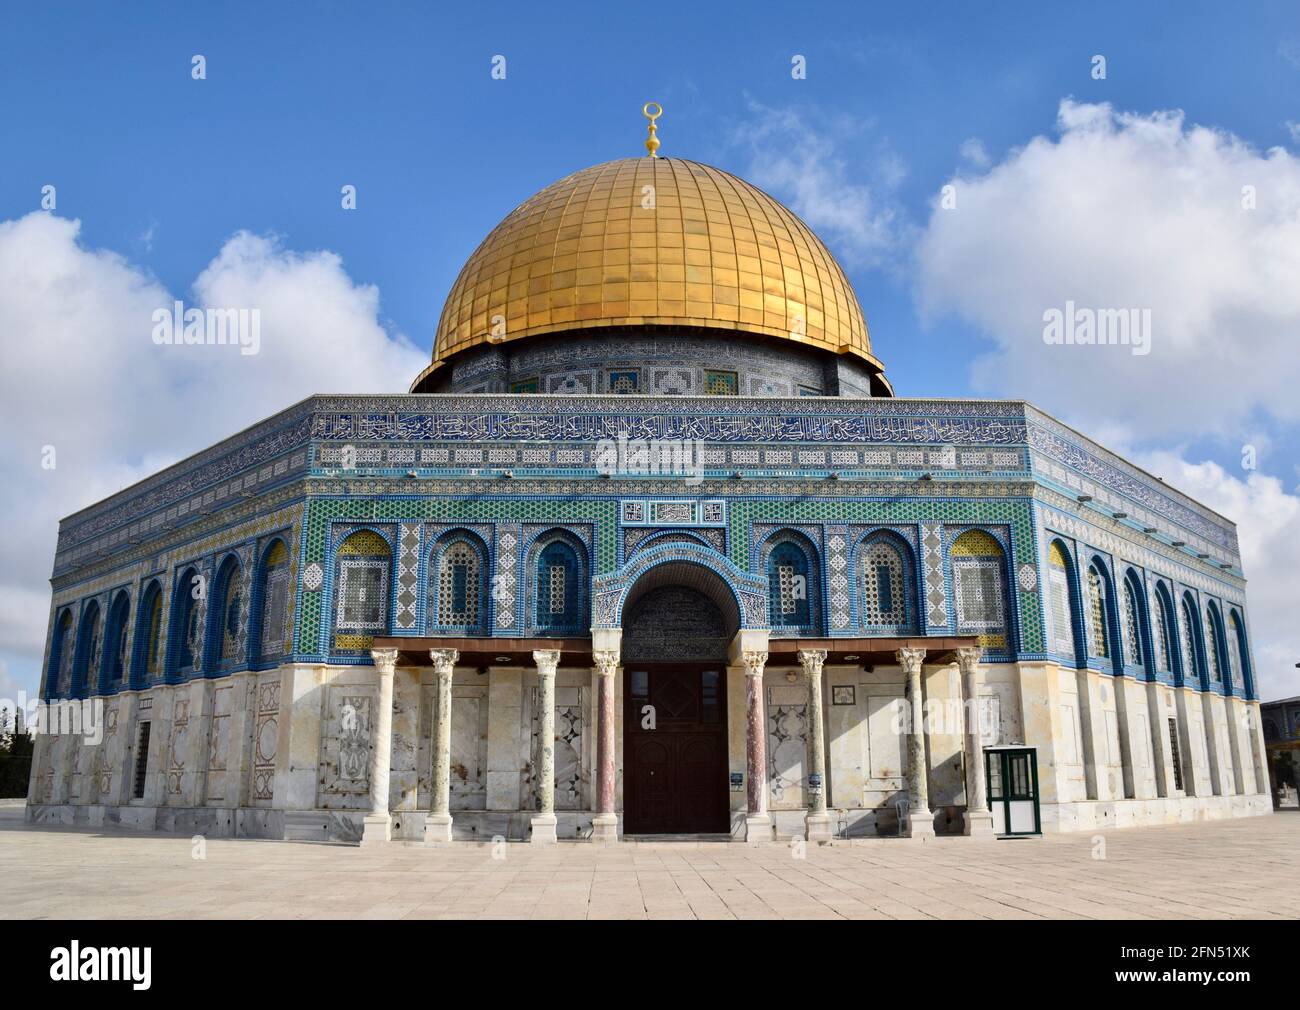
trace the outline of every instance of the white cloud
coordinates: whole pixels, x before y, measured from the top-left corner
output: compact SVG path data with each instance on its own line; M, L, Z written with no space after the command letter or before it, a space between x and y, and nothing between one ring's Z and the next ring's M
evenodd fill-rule
M754 156L744 177L780 198L835 250L835 254L849 265L887 268L897 262L896 251L909 240L910 231L896 201L896 192L905 172L901 161L884 143L877 143L872 157L855 161L850 174L843 141L866 130L866 124L842 119L829 123L789 108L777 109L750 102L754 118L739 135L751 148ZM851 174L866 180L851 181Z
M241 232L230 238L196 280L186 306L260 309L261 353L245 356L232 346L156 346L151 339L154 309L171 306L175 296L150 275L112 251L87 249L79 239L80 223L39 212L0 224L0 333L5 335L6 368L0 374L10 452L0 464L0 516L7 534L0 542L0 650L30 658L30 668L12 667L23 686L33 689L48 616L49 580L58 520L315 392L401 392L428 358L380 322L378 289L353 283L334 252L290 252L278 240ZM44 446L54 446L56 469L41 469Z
M1300 695L1300 672L1294 666L1300 659L1300 624L1294 619L1297 594L1296 572L1300 570L1300 497L1287 492L1280 479L1256 471L1241 479L1213 462L1191 463L1170 450L1135 454L1130 457L1137 464L1165 478L1173 486L1237 522L1243 566L1248 579L1247 615L1253 642L1257 690L1262 700Z
M960 153L962 158L979 168L985 168L990 164L991 160L983 143L979 138L971 137L962 143Z
M1289 423L1300 419L1300 356L1294 352L1300 321L1300 161L1279 147L1262 153L1229 133L1185 124L1181 112L1131 113L1065 100L1059 105L1058 138L1036 137L986 170L958 175L956 208L934 207L916 250L916 291L924 317L955 314L988 334L995 348L977 363L974 382L985 393L1026 396L1067 418L1086 424L1102 419L1120 435L1135 440L1187 435L1218 435L1239 444L1244 433L1233 431L1257 411ZM1136 357L1128 347L1050 346L1043 341L1044 312L1070 301L1079 307L1151 309L1152 353ZM1254 186L1255 210L1243 209L1243 186Z

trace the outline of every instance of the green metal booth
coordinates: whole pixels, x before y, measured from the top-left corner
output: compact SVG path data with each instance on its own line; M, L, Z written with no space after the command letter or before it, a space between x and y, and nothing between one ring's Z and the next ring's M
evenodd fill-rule
M1036 755L1036 748L1022 745L998 745L984 748L988 802L992 815L994 831L1000 837L1032 836L1041 834L1041 826Z

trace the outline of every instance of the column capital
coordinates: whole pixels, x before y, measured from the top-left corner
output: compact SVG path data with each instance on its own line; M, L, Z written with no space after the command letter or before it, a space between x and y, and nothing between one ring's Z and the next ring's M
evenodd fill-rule
M452 673L459 656L458 649L431 649L430 658L436 673L440 675Z
M905 673L909 675L919 674L922 663L926 655L926 650L922 648L904 648L896 651L895 657Z
M540 677L554 677L558 665L560 650L534 650L532 654Z
M620 654L618 650L594 650L592 654L593 667L600 676L613 676L617 671L620 661Z
M824 662L827 656L827 649L813 649L811 650L798 650L797 655L806 676L810 678L817 677L821 675Z
M759 677L763 675L768 656L768 651L742 651L741 657L746 670L746 675L752 677Z
M963 675L976 672L982 657L982 649L978 647L963 647L956 650L956 656L960 670Z
M389 677L394 674L399 651L393 647L385 649L371 649L372 660L378 673Z

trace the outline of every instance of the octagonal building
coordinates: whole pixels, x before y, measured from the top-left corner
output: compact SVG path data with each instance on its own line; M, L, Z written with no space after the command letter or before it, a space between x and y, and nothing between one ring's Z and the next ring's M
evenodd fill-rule
M740 178L694 161L648 156L598 164L551 184L511 212L468 258L444 305L430 363L404 395L315 396L60 522L42 692L52 717L75 709L100 730L39 735L27 807L28 820L222 835L359 841L505 839L540 843L684 835L746 841L1083 830L1269 813L1271 809L1235 525L1026 402L895 397L849 281L827 248L792 211ZM1027 791L1038 798L1032 824L1002 803Z

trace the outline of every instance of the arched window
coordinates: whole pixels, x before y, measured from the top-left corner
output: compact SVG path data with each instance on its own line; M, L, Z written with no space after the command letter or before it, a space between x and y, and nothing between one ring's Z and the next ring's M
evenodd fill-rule
M1247 664L1248 653L1246 649L1244 625L1237 611L1233 610L1229 612L1229 625L1227 635L1232 682L1235 689L1240 689L1241 694L1246 695L1249 684Z
M1190 595L1185 595L1180 610L1180 626L1182 642L1183 683L1200 687L1204 679L1204 672L1197 643L1197 621L1193 602Z
M136 640L133 665L133 685L142 687L158 679L161 674L161 660L162 656L161 629L163 604L161 585L156 580L151 582L145 591L137 619Z
M276 539L266 550L263 556L261 571L260 606L256 653L260 661L273 661L279 659L285 652L289 605L289 555L283 540Z
M1087 621L1089 652L1091 656L1105 659L1110 657L1109 614L1106 580L1095 564L1089 566L1087 578Z
M1213 604L1209 604L1206 609L1204 623L1205 646L1207 661L1211 682L1217 684L1223 684L1221 652L1221 637L1217 611Z
M391 565L391 551L386 540L374 531L362 530L349 535L338 549L338 572L335 591L335 621L334 652L361 655L367 654L376 636L387 633L389 616L389 577Z
M1048 548L1048 576L1050 652L1076 659L1077 651L1075 632L1075 612L1072 574L1072 566L1060 541L1053 541Z
M881 536L867 542L862 555L862 602L861 624L867 628L884 629L899 629L910 627L912 612L910 586L912 574L904 552L890 537Z
M954 542L951 549L957 617L957 634L978 634L982 648L998 651L1007 651L1008 635L1003 549L993 536L983 530L966 530Z
M1156 669L1161 672L1172 672L1174 668L1173 664L1174 646L1176 639L1171 608L1163 585L1157 587L1154 597L1154 618L1152 627L1155 650Z
M190 567L184 571L176 581L173 597L172 619L169 634L171 645L169 652L169 667L172 675L185 676L194 672L202 656L202 614L200 602L205 596L206 588L202 577L196 568Z
M228 668L237 664L242 657L241 611L242 605L242 571L238 560L232 555L225 559L218 571L209 619L211 647L216 665L221 668Z
M478 545L467 536L453 534L435 546L433 552L434 563L430 567L429 602L430 626L440 630L463 629L469 631L480 631L486 624L486 595L484 581L485 567L482 553Z
M78 643L76 662L74 667L72 692L74 697L85 697L93 690L95 673L100 667L102 648L102 630L99 604L93 600L83 613Z
M49 672L47 679L47 698L70 692L71 676L75 651L75 644L73 636L73 618L70 610L64 609L56 624L50 659Z
M811 629L814 623L812 569L808 554L794 540L786 539L777 543L769 553L766 566L769 583L769 621L773 629Z
M1122 586L1122 605L1124 661L1127 666L1139 667L1144 665L1142 638L1143 624L1141 606L1141 590L1134 573L1130 571L1125 577Z
M585 594L583 568L576 550L572 545L562 540L552 540L538 552L535 575L535 625L543 629L580 630L583 621Z
M126 649L128 637L130 604L128 594L122 590L116 596L110 608L107 630L106 675L108 687L119 687L124 683L127 667Z

